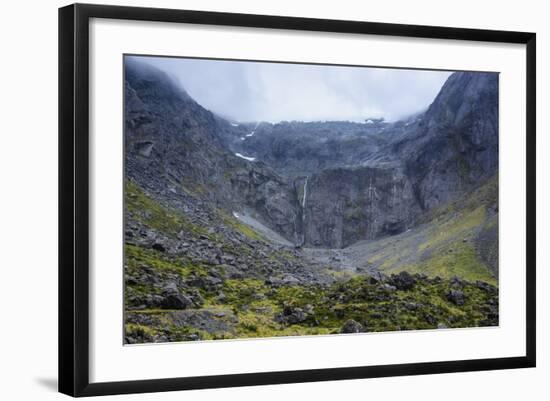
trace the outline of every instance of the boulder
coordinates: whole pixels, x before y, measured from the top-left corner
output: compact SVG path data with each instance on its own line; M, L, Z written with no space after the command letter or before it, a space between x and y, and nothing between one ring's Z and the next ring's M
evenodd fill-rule
M363 331L364 330L362 325L356 321L352 319L350 319L345 322L340 331L340 332L345 334L354 333L359 333Z
M393 292L397 290L397 287L393 286L395 285L391 285L389 284L385 283L381 285L380 288L387 292Z
M166 250L165 246L162 244L158 242L157 242L152 245L152 249L153 249L160 252L165 252Z
M465 301L465 296L463 292L459 290L457 290L451 289L453 290L449 290L446 294L446 297L448 301L456 305L460 306L464 305Z
M277 315L275 319L277 321L280 323L293 324L301 323L308 319L309 315L304 309L287 305L283 308L283 312Z
M193 301L188 297L184 295L178 293L176 294L168 294L164 296L161 305L163 308L170 309L185 309L190 307L193 305Z
M162 298L160 305L162 308L171 309L185 309L193 306L193 300L189 297L185 295L181 294L177 286L173 281L163 287Z
M416 283L416 279L406 271L403 271L396 275L391 275L389 283L394 286L399 290L409 290L413 288Z

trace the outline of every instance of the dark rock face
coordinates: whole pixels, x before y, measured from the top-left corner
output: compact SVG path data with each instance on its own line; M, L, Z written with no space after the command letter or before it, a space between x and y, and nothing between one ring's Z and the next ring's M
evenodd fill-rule
M255 128L253 136L229 140L229 146L237 152L253 155L275 169L282 175L293 177L311 175L325 169L348 166L358 165L377 154L388 142L386 136L379 131L392 127L391 124L380 121L370 124L341 121L313 122L286 121L275 124L261 123Z
M300 214L300 210L293 185L262 165L255 164L241 169L236 170L234 174L230 179L230 185L235 194L236 199L241 198L243 202L257 212L265 224L273 229L287 239L293 242L297 238L296 225ZM237 205L235 209L240 209Z
M420 205L424 209L430 209L451 200L494 175L498 168L498 73L473 73L459 72L451 75L430 107L421 120L414 140L405 139L393 145L396 151L404 161Z
M343 168L325 170L313 176L308 182L307 196L305 204L305 243L311 246L344 247L362 239L373 239L387 235L394 235L404 231L411 225L420 210L414 196L412 186L405 175L397 168L362 167L353 169Z
M419 215L456 198L493 176L498 171L498 73L470 73L461 72L451 75L428 110L407 120L390 123L380 121L370 124L345 122L307 123L299 122L263 123L256 127L254 136L227 142L233 150L252 155L265 162L282 176L294 177L299 204L303 199L303 181L307 175L309 182L305 208L298 208L298 236L306 246L343 247L361 239L372 239L399 233L411 226Z

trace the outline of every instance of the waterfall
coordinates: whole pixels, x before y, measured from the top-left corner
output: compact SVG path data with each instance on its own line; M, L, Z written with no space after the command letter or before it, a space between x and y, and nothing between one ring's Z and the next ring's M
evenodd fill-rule
M245 136L247 137L252 137L255 133L260 124L260 122L257 122L256 126L254 128L250 133Z
M306 213L305 209L307 196L307 190L308 176L306 176L303 189L302 208L302 234L303 232L302 239L302 245L304 245L306 240L305 235L306 230L305 225Z
M306 202L307 190L308 177L306 176L304 184L303 191L302 207L304 210Z
M368 229L370 239L374 238L374 236L376 229L376 225L377 221L374 212L373 214L374 208L374 203L376 199L379 199L379 196L377 192L376 187L373 186L372 181L372 176L369 180L368 195L368 212L369 216L372 220Z

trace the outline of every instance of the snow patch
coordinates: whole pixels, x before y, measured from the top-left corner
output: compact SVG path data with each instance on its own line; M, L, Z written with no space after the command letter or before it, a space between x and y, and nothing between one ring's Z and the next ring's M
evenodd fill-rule
M366 120L365 124L373 124L374 123L371 119L367 119L369 120Z
M231 123L232 126L237 127L240 125L236 123Z
M255 157L251 157L245 156L240 153L235 153L235 156L239 157L248 161L255 161L256 158Z

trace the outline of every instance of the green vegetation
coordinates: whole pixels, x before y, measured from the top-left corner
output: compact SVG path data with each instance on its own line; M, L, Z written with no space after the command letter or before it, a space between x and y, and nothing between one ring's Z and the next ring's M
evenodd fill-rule
M485 206L481 206L469 212L457 213L455 217L440 223L432 230L429 240L419 245L418 252L424 252L426 256L421 262L411 266L403 265L393 271L400 271L405 270L415 273L423 273L433 277L437 276L448 278L455 276L473 281L480 280L496 285L496 280L477 254L472 244L472 230L482 227L487 219Z
M239 221L235 218L231 217L225 212L222 210L218 209L218 213L225 224L249 238L258 241L265 241L265 238L260 234L247 225Z
M138 274L145 268L153 268L156 274L169 273L174 273L184 278L188 277L192 274L198 276L203 276L213 269L217 270L217 268L196 263L192 263L184 257L171 257L155 250L133 245L125 244L125 262L127 274Z
M419 251L425 250L429 247L434 248L449 241L451 239L459 237L463 238L469 235L472 231L474 229L482 225L486 219L485 206L481 206L473 211L465 213L460 213L448 220L438 223L436 227L432 229L430 241L423 244L419 247Z
M491 308L498 303L498 290L490 285L484 288L474 283L461 281L458 287L464 296L464 303L458 305L450 300L446 294L457 285L452 280L428 279L416 275L414 287L407 290L399 290L387 283L381 283L366 277L358 277L326 286L289 286L273 287L258 279L225 280L220 291L224 294L223 300L214 294L209 295L203 308L195 310L175 311L147 310L128 313L153 318L156 323L147 333L157 332L170 333L171 338L192 339L246 338L340 333L343 325L350 319L356 320L368 332L403 330L432 329L439 327L471 327L497 324L497 321L488 318ZM174 317L179 313L189 314L200 313L206 311L215 329L205 330L208 325L179 325ZM230 324L220 330L220 321ZM132 325L126 328L133 332L138 329Z
M450 202L435 209L426 214L420 222L424 222L437 221L441 219L444 219L455 212L461 212L465 213L473 211L481 206L490 207L498 206L498 187L499 175L497 173L482 185L454 201Z
M249 241L229 241L194 224L186 217L172 211L151 199L140 187L130 181L126 182L126 210L134 220L174 238L182 231L198 239L206 249L245 258L247 265L254 265L254 271L245 278L227 278L224 268L212 261L210 250L191 258L184 251L176 255L131 243L125 244L126 310L126 337L133 343L267 337L341 333L347 321L353 320L366 332L430 329L441 327L473 327L498 324L498 296L497 281L477 254L475 238L476 233L499 224L493 211L498 195L497 176L482 187L457 201L435 210L420 230L380 240L378 248L374 248L369 262L387 274L405 271L415 274L412 288L400 289L393 285L393 277L380 282L362 274L334 270L329 265L321 271L334 279L334 283L322 285L287 285L275 284L260 277L277 278L278 271L285 272L283 266L293 266L301 261L289 250L267 250ZM265 243L265 239L251 228L218 209L213 215L217 221L251 240ZM181 294L192 301L175 310L170 303L148 301L165 297L164 288L169 283L176 283ZM463 300L457 303L448 294L456 289ZM418 256L414 262L410 262L410 254ZM271 270L264 270L267 263ZM225 265L228 271L234 267Z
M125 207L127 212L131 214L133 218L145 224L154 229L162 232L169 236L175 237L179 231L184 230L198 235L209 236L207 230L188 221L184 216L168 210L150 197L136 184L130 180L126 180L125 185Z
M374 265L380 270L387 273L396 273L402 271L425 274L431 277L451 278L455 276L471 281L481 280L496 285L497 279L492 271L481 258L477 241L477 235L484 230L493 228L499 223L495 213L498 203L498 173L480 187L457 200L444 205L434 210L424 217L421 222L422 226L413 233L405 233L400 236L380 240L380 246L372 252L368 262ZM486 250L490 254L498 252L497 248Z
M459 277L472 281L481 280L496 285L497 281L492 275L485 265L481 262L475 251L471 245L458 241L459 242L448 243L448 251L441 250L428 259L416 265L410 266L403 266L394 271L401 271L405 270L412 273L423 273L431 277L439 276L444 278Z
M143 340L139 342L151 342L158 333L156 330L150 327L138 324L129 323L125 325L125 334L128 336L132 336L141 340Z

